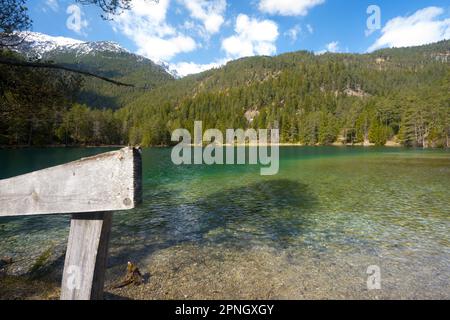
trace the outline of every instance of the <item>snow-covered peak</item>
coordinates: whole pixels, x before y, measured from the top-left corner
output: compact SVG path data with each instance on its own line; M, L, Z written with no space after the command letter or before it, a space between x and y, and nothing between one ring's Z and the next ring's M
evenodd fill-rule
M83 43L83 41L65 37L57 36L52 36L37 32L18 32L17 35L25 39L23 40L27 42L40 43L50 43L59 46L64 46Z
M63 37L55 37L40 33L34 32L19 32L15 34L17 37L10 42L15 43L20 43L15 47L16 51L30 55L36 55L41 56L46 53L54 50L58 48L82 44L84 42L79 40Z
M178 79L182 77L174 66L169 64L169 63L162 61L157 61L156 64L160 65L164 70L175 78Z
M97 52L106 52L124 53L128 51L115 42L105 41L91 42L87 42L71 38L62 37L58 36L56 37L36 32L20 32L16 34L18 39L23 39L19 41L14 42L20 42L15 48L15 50L27 55L36 55L42 58L46 53L54 51L67 51L74 52L76 56L90 54L94 54Z
M123 54L137 62L142 63L154 63L150 60L140 55L132 53L122 47L117 43L110 41L106 41L88 42L66 37L52 36L36 32L17 32L14 37L10 40L11 48L15 51L31 59L45 59L51 60L58 59L59 54L67 54L71 57L81 58L85 56L91 56L102 55L102 53ZM160 62L154 64L161 66L162 69L175 77L179 77L176 71L169 64Z
M103 52L126 53L130 53L126 49L122 48L119 44L109 41L100 41L96 42L88 42L73 44L65 46L58 48L64 50L64 49L76 51L76 55L94 54L97 52Z

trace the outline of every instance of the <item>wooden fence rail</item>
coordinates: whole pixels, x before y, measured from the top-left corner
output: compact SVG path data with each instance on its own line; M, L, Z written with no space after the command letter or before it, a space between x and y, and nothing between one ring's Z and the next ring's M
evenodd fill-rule
M105 273L112 217L112 211L127 210L132 209L142 201L142 168L140 150L135 148L125 148L120 150L106 153L73 162L0 181L0 217L13 216L59 214L72 214L70 231L65 260L61 291L61 300L85 300L102 299Z

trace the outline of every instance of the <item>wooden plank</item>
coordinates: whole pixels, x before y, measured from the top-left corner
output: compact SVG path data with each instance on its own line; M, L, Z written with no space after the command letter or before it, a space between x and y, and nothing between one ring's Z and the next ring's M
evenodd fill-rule
M3 180L0 180L0 216L11 216L24 215L93 212L123 210L134 208L141 200L141 161L140 150L133 148L125 148L120 150L106 153L58 166Z
M61 300L98 300L103 299L103 291L109 241L111 229L112 213L110 212L98 213L78 214L72 215L71 225L65 261L61 290Z

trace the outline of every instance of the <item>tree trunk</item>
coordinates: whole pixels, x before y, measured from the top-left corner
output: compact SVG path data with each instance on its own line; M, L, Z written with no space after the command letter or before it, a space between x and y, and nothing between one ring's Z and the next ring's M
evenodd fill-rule
M31 146L32 140L33 127L33 123L34 122L30 121L29 129L28 142L28 146Z
M450 140L449 142L449 136L447 131L446 138L446 147L449 148L450 147L449 144Z

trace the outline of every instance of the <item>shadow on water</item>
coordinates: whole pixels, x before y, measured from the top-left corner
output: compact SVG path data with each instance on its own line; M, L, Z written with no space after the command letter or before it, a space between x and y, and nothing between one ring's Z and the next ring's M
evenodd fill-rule
M245 186L220 191L195 200L190 202L184 198L179 198L171 192L163 191L152 199L157 202L159 197L165 198L165 206L153 207L149 209L146 205L134 215L134 220L129 222L124 220L117 225L115 232L124 235L133 235L134 240L119 235L113 244L117 249L111 256L110 265L122 264L130 259L139 259L147 257L160 250L183 243L194 243L198 245L216 244L238 247L243 249L260 244L281 248L287 247L314 222L309 217L309 213L316 203L316 198L310 191L307 185L286 179L262 181Z
M199 219L202 236L206 240L211 232L219 231L220 237L212 237L213 241L227 242L234 238L240 242L246 238L259 238L268 240L280 245L286 245L291 237L299 236L307 222L307 211L314 205L315 199L308 189L307 185L295 181L285 180L271 180L255 183L247 186L216 193L201 200L196 204L205 212Z
M157 251L183 244L194 244L198 246L216 245L233 247L243 249L262 244L278 248L289 247L313 222L309 215L317 200L306 184L286 179L269 179L234 188L225 188L210 194L197 194L195 198L188 197L181 191L170 190L162 184L145 188L144 205L130 212L115 212L108 265L111 269L109 279L116 279L124 275L127 260L142 264ZM56 284L61 279L64 259L65 240L61 241L51 260L40 268L26 274L26 278L35 279L47 278ZM49 227L44 224L47 219L34 221L44 231ZM63 216L64 221L59 221L68 232L68 216ZM18 226L25 228L21 221Z

